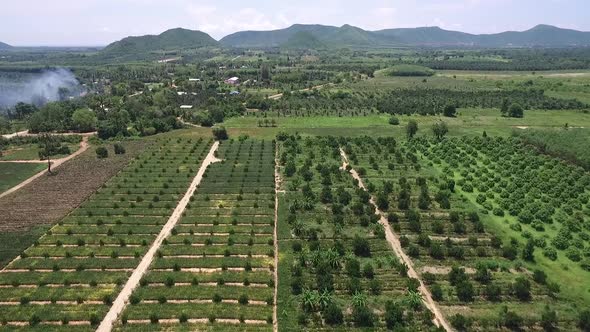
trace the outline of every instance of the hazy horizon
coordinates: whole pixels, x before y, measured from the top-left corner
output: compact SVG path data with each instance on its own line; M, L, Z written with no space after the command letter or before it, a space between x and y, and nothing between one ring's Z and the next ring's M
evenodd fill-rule
M252 0L246 5L227 0L211 1L171 0L166 2L153 0L91 0L74 2L63 0L56 0L49 3L39 0L23 0L4 4L0 13L0 41L15 46L51 46L55 47L90 46L103 46L125 37L159 33L177 27L206 32L217 40L234 32L248 30L272 30L285 28L295 24L318 24L336 26L348 24L368 30L438 26L444 29L477 34L487 34L508 31L523 31L540 24L554 25L563 28L590 31L590 24L586 14L590 8L590 4L582 0L546 0L542 1L524 0L516 2L512 0L426 0L422 1L368 0L361 3L349 0L338 1L334 0L318 1L301 0L297 5L278 3L266 0Z

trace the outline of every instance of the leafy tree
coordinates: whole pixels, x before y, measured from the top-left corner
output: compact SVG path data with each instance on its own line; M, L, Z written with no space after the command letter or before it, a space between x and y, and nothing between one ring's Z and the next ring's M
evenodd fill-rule
M527 242L527 243L523 249L522 254L522 258L526 261L534 262L534 256L535 244L533 239L529 239Z
M213 131L213 136L214 136L216 140L227 140L228 138L228 136L227 131L225 127L221 126L222 127L217 127L213 128L212 133Z
M444 137L448 132L448 127L445 122L441 121L440 121L432 125L432 131L434 135L439 141L443 139Z
M61 144L59 142L56 137L48 133L43 133L39 138L42 145L39 154L42 159L47 159L48 167L48 173L52 174L51 165L51 156L55 155Z
M456 106L450 104L446 106L445 107L443 111L443 115L447 117L455 117L456 115Z
M418 131L418 123L414 120L410 120L407 125L406 128L406 132L408 139L410 139L414 137Z
M97 118L95 114L90 109L86 108L82 108L75 111L72 116L72 123L75 129L81 132L86 132L95 131L97 124Z
M509 109L508 112L508 116L514 118L522 118L524 115L524 111L523 107L518 104L512 104Z

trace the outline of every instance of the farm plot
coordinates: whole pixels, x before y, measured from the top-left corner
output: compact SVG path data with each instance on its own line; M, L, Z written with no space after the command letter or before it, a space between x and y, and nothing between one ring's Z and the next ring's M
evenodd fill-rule
M223 161L210 166L178 225L164 242L149 270L130 299L130 303L123 313L115 330L121 331L172 330L234 330L271 331L273 326L274 262L274 210L275 206L274 181L274 143L270 141L252 140L227 141L220 145L217 155Z
M341 168L342 162L337 138L300 138L290 136L282 138L279 151L279 161L282 177L281 188L285 193L279 196L279 242L280 246L278 318L280 330L289 331L334 329L339 330L374 330L410 328L414 331L436 330L432 322L432 313L424 307L417 280L407 277L408 268L398 260L385 238L384 228L380 225L368 192L360 189L348 172Z
M182 139L167 139L156 142L155 146L137 158L120 173L105 184L94 195L61 221L0 272L0 321L5 325L26 325L30 328L48 329L48 325L95 325L99 323L124 283L184 193L203 157L207 154L211 141ZM67 329L63 326L59 330Z
M431 145L427 140L417 140L399 145L394 139L376 139L366 137L347 141L345 148L353 165L366 182L380 209L388 212L388 220L398 234L405 252L410 256L440 307L456 329L491 330L518 326L534 329L540 326L542 318L559 311L559 321L551 322L569 330L575 327L575 313L559 296L559 286L548 278L542 270L528 271L517 258L526 259L530 249L529 245L522 247L515 239L504 244L502 239L488 232L484 224L485 215L465 197L458 194L452 169L456 169L455 157L445 148L449 142ZM452 165L441 172L425 157L436 162L447 161ZM475 158L460 163L469 168L479 164ZM551 308L544 307L551 302Z

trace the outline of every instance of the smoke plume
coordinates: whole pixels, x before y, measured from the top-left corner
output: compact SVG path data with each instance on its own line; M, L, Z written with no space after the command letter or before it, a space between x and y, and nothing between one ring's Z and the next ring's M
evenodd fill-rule
M24 74L27 76L32 76L23 80L21 79L9 78L8 76L0 74L0 108L7 108L15 105L19 102L34 104L40 106L48 102L62 100L72 97L79 96L84 90L71 71L61 68L46 70L37 74Z

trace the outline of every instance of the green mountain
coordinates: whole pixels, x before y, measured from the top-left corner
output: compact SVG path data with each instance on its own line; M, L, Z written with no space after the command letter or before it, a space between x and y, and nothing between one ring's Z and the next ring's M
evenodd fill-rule
M268 31L243 31L228 35L220 40L221 44L228 47L253 48L278 47L286 43L298 33L303 32L310 33L320 40L320 36L328 35L336 32L337 27L318 25L309 25L295 24L288 28L284 29Z
M590 32L584 32L568 29L564 29L548 25L538 25L531 29L521 32L516 32L512 31L488 35L479 35L477 41L478 45L490 47L505 46L543 46L547 47L562 46L586 46L590 45Z
M319 40L317 37L310 32L305 31L301 31L296 33L291 37L284 43L280 45L281 48L294 49L301 49L299 50L312 49L314 50L319 49L323 49L327 48L327 45Z
M393 29L374 31L367 31L360 28L347 25L340 27L317 25L305 25L297 24L285 29L269 31L250 31L238 32L227 36L220 40L221 44L227 47L256 48L278 47L285 44L298 33L304 32L312 35L320 42L331 47L366 47L411 46L463 46L486 47L531 47L535 46L548 47L590 46L590 32L584 32L545 25L539 25L529 30L520 32L512 31L493 34L476 35L462 32L445 30L438 27L428 27ZM309 35L305 35L308 40Z
M0 50L7 50L13 48L13 47L5 43L0 42Z
M375 34L385 39L407 45L436 46L453 45L457 46L462 45L470 45L474 43L476 35L460 32L444 30L438 27L420 27L418 28L409 28L389 29L372 32Z
M197 48L212 46L219 46L218 42L204 32L179 28L166 31L159 35L148 35L136 37L128 37L109 45L101 51L101 55L123 55L143 53L147 53L157 51L166 51Z

